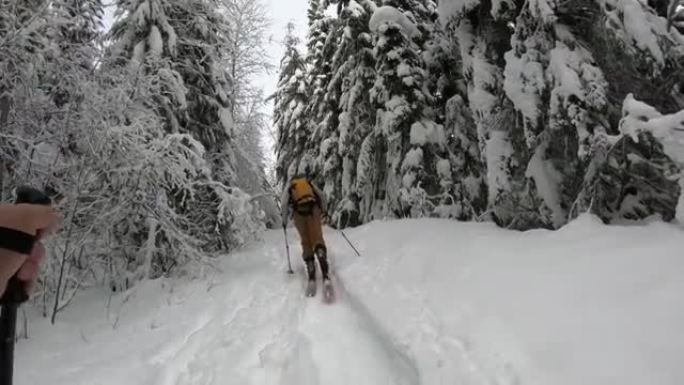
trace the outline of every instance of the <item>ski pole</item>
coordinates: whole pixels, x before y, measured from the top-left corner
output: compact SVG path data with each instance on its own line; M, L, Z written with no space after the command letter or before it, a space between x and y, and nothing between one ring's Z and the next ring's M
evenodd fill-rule
M361 255L357 249L356 249L352 243L347 237L344 232L340 229L337 231L339 231L349 245L355 252L357 255L357 256L361 257Z
M16 326L17 310L20 304L29 298L20 281L15 275L10 280L4 294L0 300L1 309L0 318L0 385L11 385L13 381L14 357L14 352L16 332ZM15 203L27 203L48 205L51 204L50 198L40 191L29 187L21 187L17 189Z
M286 226L283 226L284 235L286 247L286 252L288 264L288 274L294 274L293 270L292 269L290 258L290 253L289 244L287 236Z

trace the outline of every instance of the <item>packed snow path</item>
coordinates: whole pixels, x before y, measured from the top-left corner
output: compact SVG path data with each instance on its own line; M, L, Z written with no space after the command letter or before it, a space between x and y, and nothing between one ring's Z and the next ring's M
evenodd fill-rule
M268 246L264 252L250 255L245 268L230 275L244 283L231 285L228 292L215 287L211 290L223 292L214 298L220 303L198 323L188 334L167 345L152 361L164 367L156 383L160 385L223 385L236 384L324 385L363 384L409 385L417 383L416 369L392 344L372 320L354 309L346 300L347 295L338 284L338 301L333 305L322 304L320 289L317 298L304 298L303 273L300 268L293 276L283 274L282 265L283 249ZM255 257L260 254L267 256L273 264ZM268 265L275 269L263 269Z

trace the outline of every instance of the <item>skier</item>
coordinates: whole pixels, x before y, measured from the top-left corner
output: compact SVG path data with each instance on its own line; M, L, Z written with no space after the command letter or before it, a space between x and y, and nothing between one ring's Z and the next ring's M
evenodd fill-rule
M326 200L324 195L310 180L306 175L296 175L284 190L281 198L282 218L283 227L286 227L291 213L296 228L300 236L302 248L302 256L306 266L308 280L307 295L314 296L316 288L316 270L315 257L318 258L324 285L327 289L331 287L327 257L327 251L322 232L322 218L325 214Z

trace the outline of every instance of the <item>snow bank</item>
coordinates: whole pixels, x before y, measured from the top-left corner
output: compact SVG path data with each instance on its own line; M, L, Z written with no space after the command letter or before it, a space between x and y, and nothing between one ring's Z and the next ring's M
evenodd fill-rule
M473 224L434 220L383 223L379 221L347 233L364 257L345 260L339 270L347 289L390 335L399 346L404 346L419 369L421 384L465 383L470 384L581 385L675 385L684 383L684 371L680 359L684 353L684 335L680 332L684 317L684 261L681 257L682 229L672 225L657 223L641 226L604 226L595 217L584 216L558 231L509 232L488 224ZM348 253L341 242L333 251L335 258Z
M410 38L416 37L420 35L420 32L414 23L398 9L391 6L381 6L376 9L369 22L369 28L374 33L378 33L383 25L391 24L399 26L403 32L405 34Z

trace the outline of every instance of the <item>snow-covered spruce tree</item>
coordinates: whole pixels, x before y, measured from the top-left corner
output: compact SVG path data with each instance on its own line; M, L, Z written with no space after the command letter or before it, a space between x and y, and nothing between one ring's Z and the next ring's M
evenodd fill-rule
M670 58L680 55L681 49L672 46L673 38L665 33L665 20L645 3L637 1L599 3L594 1L554 2L546 1L524 2L507 0L489 1L454 1L440 2L443 19L452 22L462 53L464 73L469 80L468 99L480 133L481 149L487 162L490 208L500 224L509 224L517 228L561 226L571 216L590 208L606 220L624 217L619 210L608 209L614 203L598 202L607 197L625 197L620 191L632 190L635 185L640 186L640 213L662 212L672 202L631 176L633 167L621 159L642 157L650 162L641 162L639 174L651 173L662 180L664 171L672 166L652 142L629 143L630 138L615 137L623 99L628 91L634 91L665 110L676 107L675 85L681 82L677 61ZM517 119L508 113L511 126L506 137L507 156L496 155L501 145L492 146L482 128L491 131L492 125L481 126L482 118L512 103ZM501 174L492 162L505 158L507 183L497 186ZM514 201L518 207L507 215L510 221L501 221L502 206ZM510 199L491 199L497 191L508 191ZM601 183L609 174L622 175L611 183Z
M232 139L233 135L233 119L229 97L229 81L223 68L224 56L229 48L227 22L217 11L218 2L209 0L178 1L170 0L128 0L119 2L119 10L123 16L112 28L113 46L110 53L113 60L118 60L123 64L136 67L143 74L157 76L161 82L160 92L153 97L153 105L164 118L167 133L188 133L205 147L204 156L211 166L210 176L200 175L196 190L190 195L176 191L168 191L170 201L177 205L177 209L201 230L192 235L204 241L204 248L208 251L224 250L235 245L234 235L244 223L243 219L223 211L234 203L225 201L236 192L234 170L235 162Z
M606 222L623 219L637 219L656 214L666 219L673 218L680 188L671 182L673 170L681 166L668 150L668 144L663 149L661 137L653 137L648 129L633 135L624 135L624 122L631 115L647 120L659 114L656 109L671 114L684 108L684 96L681 91L684 78L682 63L684 40L675 29L667 31L666 10L655 3L605 1L602 5L586 3L584 18L569 19L573 14L571 6L562 10L562 15L573 27L573 31L594 54L608 81L607 98L609 102L607 119L610 123L610 131L597 134L590 165L584 179L584 185L572 214L588 210L598 215ZM644 107L633 110L634 105ZM634 97L645 102L635 102ZM646 103L654 107L645 108Z
M526 167L531 154L525 142L521 121L517 118L513 103L505 96L504 85L505 52L511 49L510 39L512 34L510 24L516 17L516 7L513 1L455 1L440 2L440 16L454 34L460 48L463 75L467 85L467 101L477 128L480 153L486 168L486 179L488 190L488 211L495 222L503 226L515 228L530 228L544 226L539 213L540 199L526 177Z
M386 141L386 180L379 183L384 184L386 196L384 204L386 213L399 217L415 217L428 215L435 209L429 197L439 194L440 188L436 167L451 168L437 165L449 159L436 159L438 149L445 147L446 143L443 127L434 122L434 113L430 107L431 97L424 88L425 74L420 56L420 48L412 39L420 37L420 32L412 21L400 10L391 6L383 6L376 10L369 24L374 35L374 52L376 60L376 81L371 93L371 100L377 108L376 127Z
M481 215L486 208L486 196L481 196L486 189L482 175L482 165L470 160L479 158L476 151L474 159L471 150L478 146L469 146L464 141L467 137L467 132L474 133L475 127L471 118L456 106L461 103L467 92L462 81L456 43L448 35L439 21L436 2L431 0L392 0L384 3L407 11L407 15L416 25L420 32L417 41L421 46L421 56L425 70L424 87L428 89L432 98L431 103L435 122L440 125L451 124L445 130L447 145L431 149L436 153L436 163L435 170L442 190L435 202L435 215L465 220ZM447 119L447 111L452 115Z
M359 224L358 192L356 187L357 159L359 148L365 135L370 132L373 124L372 111L368 96L374 77L374 66L368 22L376 6L372 1L351 1L339 4L337 18L315 16L309 32L310 50L307 57L311 92L307 113L314 127L308 148L315 161L313 169L316 178L328 197L329 209L334 225L346 226Z
M558 18L553 7L538 3L527 3L520 8L515 23L515 31L511 38L512 49L506 53L505 84L506 94L513 103L523 122L526 146L533 154L527 166L526 174L542 200L538 209L543 225L555 228L562 226L567 220L569 211L581 187L583 175L590 153L593 131L607 129L607 83L591 52L584 47L567 25Z
M442 198L436 209L436 215L463 220L470 220L478 218L487 210L487 192L485 167L481 157L476 126L467 102L467 88L462 76L462 66L457 42L453 34L443 28L440 23L426 24L432 27L425 42L422 54L428 76L426 85L433 96L436 114L436 122L443 125L447 139L446 157L450 160L450 170L445 167L439 169L443 189Z
M274 109L273 118L277 133L276 151L277 159L276 175L279 183L284 183L298 172L309 134L309 128L305 113L308 95L305 59L300 53L298 46L299 40L294 34L294 24L290 23L285 40L285 52L280 64L279 79L276 92L272 97L274 101Z
M121 0L118 5L120 14L124 16L112 28L111 34L114 41L111 55L127 63L132 62L146 72L159 74L164 81L165 91L156 101L167 121L169 132L188 132L200 140L207 150L212 163L216 165L215 173L221 181L231 180L231 166L225 162L231 157L230 141L233 125L229 95L230 91L229 80L222 66L223 55L230 50L226 20L215 10L219 3L213 0Z
M339 56L344 31L340 18L333 18L325 15L324 3L314 0L310 2L309 15L308 49L306 58L307 70L307 83L310 94L306 108L305 113L311 133L305 147L305 152L302 156L316 181L323 189L328 198L331 207L325 208L329 211L334 211L335 203L339 201L341 178L340 168L341 161L337 144L339 140L338 126L339 122L339 101L342 78L338 77L338 70L347 57Z

